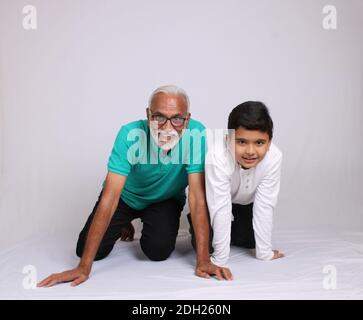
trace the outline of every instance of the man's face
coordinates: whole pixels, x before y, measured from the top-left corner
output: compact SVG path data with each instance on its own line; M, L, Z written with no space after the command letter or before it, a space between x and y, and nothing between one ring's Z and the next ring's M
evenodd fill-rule
M147 110L148 121L152 137L153 137L161 149L167 151L173 148L178 142L184 130L187 126L190 118L190 113L187 112L187 106L186 102L182 96L163 93L159 93L154 98L151 106Z
M256 166L259 162L263 160L270 146L271 142L268 134L257 130L248 130L241 127L234 131L235 133L234 141L230 141L230 143L234 143L233 147L235 148L235 156L237 161L241 167L245 169L249 169Z

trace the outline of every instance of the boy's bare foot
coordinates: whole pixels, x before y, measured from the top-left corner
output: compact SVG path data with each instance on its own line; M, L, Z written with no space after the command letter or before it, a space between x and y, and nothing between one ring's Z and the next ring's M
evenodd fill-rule
M272 260L284 257L285 255L281 252L278 250L273 250L274 254L273 258L272 259Z

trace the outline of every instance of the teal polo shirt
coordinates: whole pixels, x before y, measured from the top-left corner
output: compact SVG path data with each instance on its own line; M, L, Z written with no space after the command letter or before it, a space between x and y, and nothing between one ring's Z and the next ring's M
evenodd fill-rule
M178 144L166 154L158 146L150 135L150 131L147 120L141 120L132 122L122 126L118 133L108 163L108 171L128 177L121 195L121 199L131 207L137 210L141 210L151 204L172 198L176 199L184 206L186 198L185 189L188 184L188 174L204 172L204 168L206 149L206 134L204 125L198 121L190 119L187 129L180 138Z

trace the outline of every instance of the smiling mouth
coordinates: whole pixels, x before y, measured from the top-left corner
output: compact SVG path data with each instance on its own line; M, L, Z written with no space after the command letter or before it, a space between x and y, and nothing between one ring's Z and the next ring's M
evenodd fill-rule
M248 158L242 157L243 160L247 162L253 162L258 159L256 158Z

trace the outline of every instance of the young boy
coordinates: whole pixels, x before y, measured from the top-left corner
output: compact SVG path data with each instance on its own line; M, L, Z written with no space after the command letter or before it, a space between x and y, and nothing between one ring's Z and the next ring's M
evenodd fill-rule
M280 177L282 154L278 148L272 143L273 129L273 122L265 105L261 102L247 101L234 108L228 117L228 126L229 132L222 144L216 144L207 154L205 170L206 178L206 193L213 232L213 250L212 261L219 266L226 266L229 256L230 244L250 249L255 248L257 258L263 260L270 260L284 257L283 253L272 249L271 238L273 223L273 211L276 204L280 186Z

